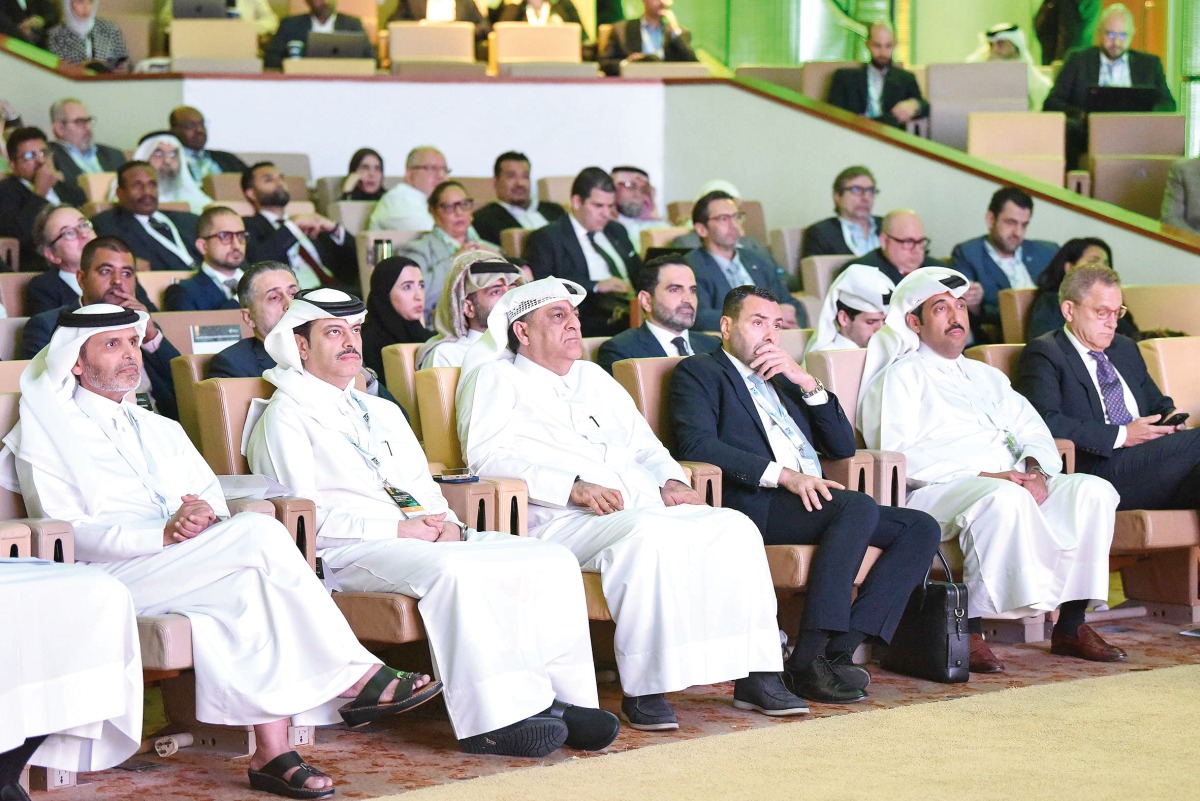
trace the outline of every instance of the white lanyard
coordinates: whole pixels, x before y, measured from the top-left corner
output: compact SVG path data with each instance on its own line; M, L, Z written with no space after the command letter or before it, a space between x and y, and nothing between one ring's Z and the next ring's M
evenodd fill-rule
M149 466L153 464L153 458L146 449L140 430L140 426L130 412L122 407L122 412L131 425L138 439L145 462L144 466L128 454L125 444L116 435L112 428L114 421L97 417L81 404L79 408L98 426L145 487L165 517L169 518L172 513L163 494L156 489L154 481L148 471Z
M993 428L1003 434L1005 446L1015 461L1020 461L1022 449L1017 442L1015 436L1006 422L999 419L993 414L993 410L988 408L982 401L961 387L955 387L959 394L976 413L986 418ZM965 382L970 387L970 380L956 363L945 372L952 372L955 378Z
M781 430L799 453L802 472L820 477L822 473L820 466L805 437L793 428L792 422L786 414L762 392L757 387L755 381L746 382L750 393L758 405L765 410L770 418Z
M184 245L175 225L164 214L159 219L150 214L144 227L151 236L181 259L184 263L189 265L193 262L193 258ZM169 240L164 237L150 225L150 220L155 220L166 225L170 229L173 239Z

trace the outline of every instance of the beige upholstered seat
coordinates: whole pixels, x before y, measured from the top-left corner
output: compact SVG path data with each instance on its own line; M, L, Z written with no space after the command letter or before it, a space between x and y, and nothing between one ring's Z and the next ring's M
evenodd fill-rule
M834 255L818 255L803 258L800 262L801 284L805 293L813 297L819 302L823 302L825 297L834 278L843 266L853 261L854 256Z
M8 317L0 319L0 359L6 363L16 358L20 352L23 330L29 318L25 317Z
M1065 115L1059 112L1000 111L976 111L968 114L967 133L967 152L1000 166L1015 170L1058 186L1064 186L1066 165L1065 148Z
M1144 331L1160 329L1178 330L1193 336L1200 335L1200 285L1190 284L1163 284L1159 285L1131 285L1122 287L1123 301L1133 315L1139 328Z
M502 253L511 258L521 258L529 236L533 231L518 227L505 229L501 231L501 239L500 243Z
M840 69L858 67L861 63L854 61L808 61L801 66L800 91L806 96L815 100L826 101L831 86L834 73Z
M1029 315L1036 293L1036 289L1002 289L999 293L999 306L1002 334L1005 343L1014 344L1023 344L1026 340L1026 331Z
M1200 368L1200 336L1142 340L1139 344L1140 351L1146 362L1149 373L1162 393L1172 398L1177 410L1191 414L1190 426L1200 425Z
M200 439L199 422L194 391L195 384L206 378L208 365L212 358L212 354L182 354L172 360L170 365L177 403L178 421L198 451L201 446Z
M419 442L423 437L419 410L416 400L415 380L416 366L416 354L423 343L403 343L386 346L381 352L384 370L383 380L388 389L408 415L410 426Z
M26 288L29 283L38 273L34 272L23 272L19 273L0 273L0 302L2 302L8 317L25 317L26 299ZM14 251L14 260L16 257L16 251Z
M581 26L577 23L566 23L561 25L535 26L519 22L496 22L488 36L488 72L492 75L500 75L505 66L517 64L560 64L577 65L582 63L582 45Z
M1020 358L1023 351L1024 344L996 344L992 345L980 345L969 348L963 353L966 357L979 361L999 370L1012 380L1018 373Z
M930 129L932 140L960 150L966 149L968 140L968 114L982 111L1010 111L1023 112L1029 109L1027 67L1024 61L992 61L976 63L940 63L928 65L927 70Z
M0 393L19 392L20 388L19 384L21 376L30 362L26 360L0 360Z
M805 229L800 227L792 227L771 230L769 246L772 255L788 276L789 283L793 286L800 286L800 251Z
M152 270L150 271L139 271L136 275L136 279L154 305L160 309L164 307L164 294L167 287L180 282L196 274L191 270Z
M582 347L583 349L582 358L593 362L597 361L599 348L610 337L586 337L582 339Z
M538 196L541 201L549 201L559 203L566 208L570 208L571 196L571 187L575 178L574 174L569 176L546 176L538 179L537 185L538 189Z
M669 247L674 239L692 231L691 227L674 226L669 227L645 229L640 232L638 245L643 258L649 248L656 248Z
M115 183L117 174L113 172L102 172L100 173L82 173L77 178L77 182L80 188L84 193L88 201L107 201Z
M486 177L461 176L455 175L452 179L462 184L468 197L474 201L474 208L478 209L485 205L496 200L494 179L490 176Z
M389 23L387 27L389 56L393 65L411 62L427 64L445 63L470 64L475 63L475 26L470 21L429 24L422 21L398 21Z

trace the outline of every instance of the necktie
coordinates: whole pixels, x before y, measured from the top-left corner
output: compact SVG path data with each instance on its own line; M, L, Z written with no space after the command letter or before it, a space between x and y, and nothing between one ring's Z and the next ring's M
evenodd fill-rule
M678 355L682 356L686 356L690 355L687 342L682 336L677 336L671 340L672 343L678 351Z
M597 232L588 232L587 237L593 249L604 261L613 277L625 278L624 270L619 267L605 250L597 245L595 238Z
M234 278L228 278L223 280L223 283L231 296L237 294L238 280Z
M751 374L748 379L755 387L770 418L782 431L799 453L802 471L821 478L823 473L814 448L797 426L781 403L774 402L764 380L758 374ZM809 462L808 469L804 469L804 461Z
M334 282L333 277L313 255L305 245L312 244L302 232L297 233L297 251L299 256L313 271L323 286L332 286ZM276 227L283 227L287 221L286 218L281 220Z
M1123 389L1117 372L1103 351L1089 351L1090 355L1094 358L1097 364L1097 375L1101 392L1102 401L1110 423L1116 425L1125 425L1133 421L1133 417L1125 402Z
M150 215L148 219L148 223L152 230L153 230L165 239L170 241L174 241L174 232L171 226L167 223Z

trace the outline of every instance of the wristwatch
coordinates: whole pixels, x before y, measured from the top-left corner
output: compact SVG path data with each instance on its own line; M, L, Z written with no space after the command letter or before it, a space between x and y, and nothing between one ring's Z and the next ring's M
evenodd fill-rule
M816 387L812 390L801 393L801 399L807 399L813 397L825 391L825 388L819 377L816 381Z

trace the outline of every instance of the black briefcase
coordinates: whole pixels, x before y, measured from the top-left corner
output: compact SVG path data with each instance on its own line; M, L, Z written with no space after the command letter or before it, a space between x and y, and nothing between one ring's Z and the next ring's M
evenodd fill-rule
M925 579L913 592L890 645L878 648L880 665L885 669L901 674L944 683L966 682L969 678L969 634L967 628L967 589L965 584L929 580L928 570ZM947 561L939 551L937 555L950 579L951 573Z

